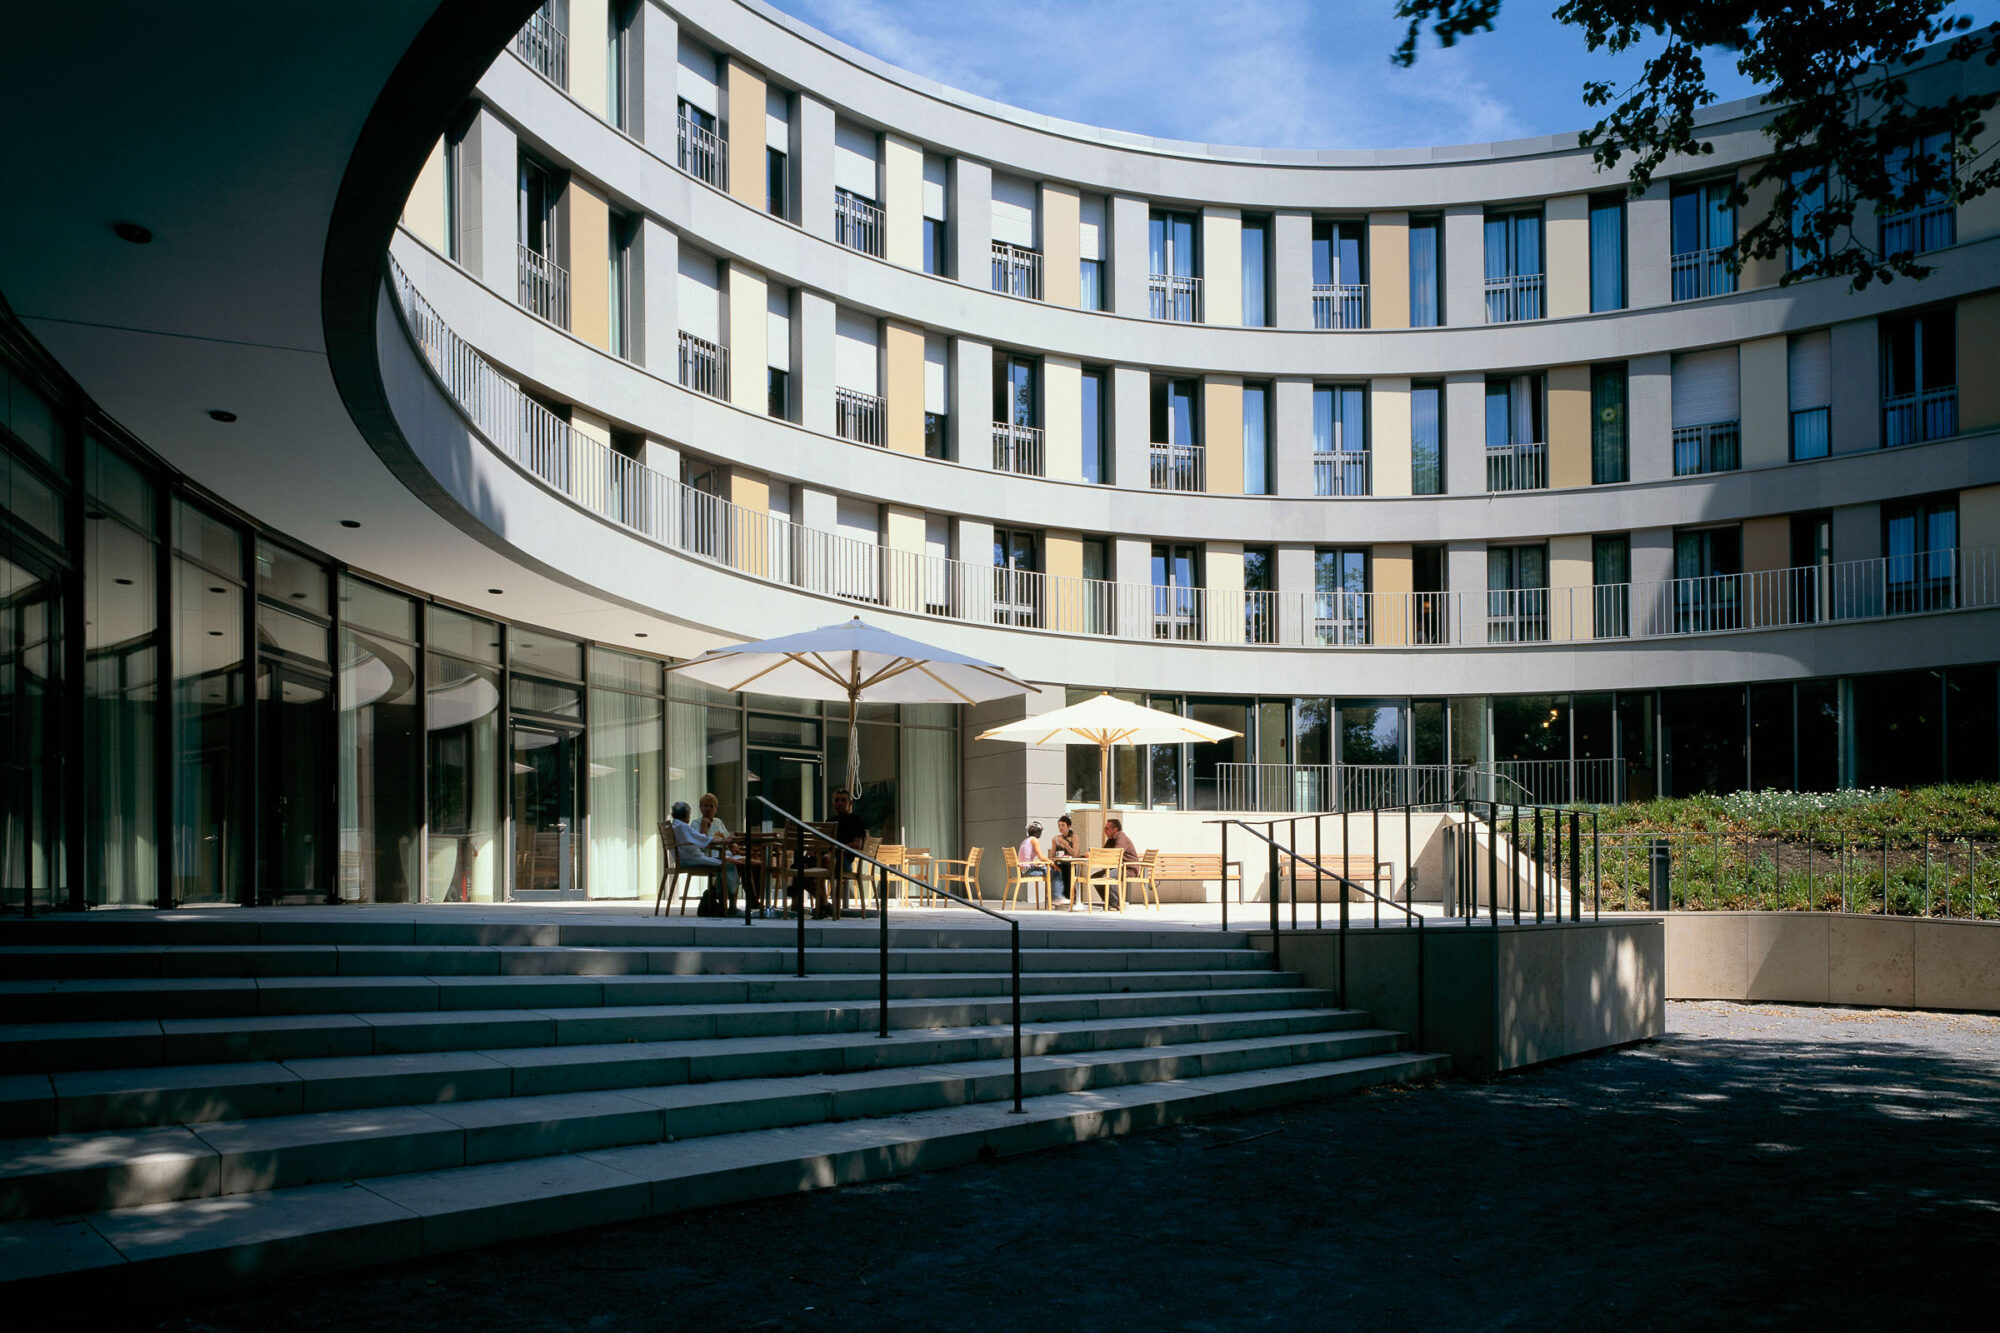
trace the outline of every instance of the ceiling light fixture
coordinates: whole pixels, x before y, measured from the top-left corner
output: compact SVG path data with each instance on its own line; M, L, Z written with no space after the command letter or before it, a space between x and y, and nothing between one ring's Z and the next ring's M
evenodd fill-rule
M216 422L227 424L235 422L238 418L235 413L219 409L214 409L209 411L207 415Z
M350 529L357 529L362 526L359 521L348 519L350 520L340 520L340 526Z
M503 595L504 590L500 588L490 588L487 590L490 595Z
M635 637L643 639L649 637L648 633L643 631L639 632L635 632Z
M143 245L151 243L153 235L149 228L127 221L113 223L113 231L121 239L136 245Z

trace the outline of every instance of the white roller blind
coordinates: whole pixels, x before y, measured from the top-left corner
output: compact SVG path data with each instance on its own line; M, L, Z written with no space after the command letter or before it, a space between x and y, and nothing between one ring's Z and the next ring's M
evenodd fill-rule
M789 117L790 107L788 94L776 87L767 87L766 110L765 122L767 147L783 152L789 152Z
M683 35L679 38L677 88L679 98L720 119L720 99L716 56L712 53Z
M842 310L837 312L834 357L834 374L836 387L873 396L879 395L878 378L878 323L872 316Z
M1672 423L1675 428L1721 423L1740 419L1738 350L1732 346L1674 355L1672 370Z
M1104 197L1085 195L1080 202L1080 258L1101 260L1105 258L1106 206Z
M720 285L717 260L683 245L679 251L678 317L680 329L700 338L720 345Z
M1792 336L1789 345L1789 407L1794 411L1830 405L1830 332L1825 329Z
M949 602L949 569L946 563L950 553L950 520L948 516L927 513L925 517L925 571L924 584L927 604L931 607L944 608Z
M997 174L993 177L992 200L992 231L994 240L1026 248L1033 248L1035 244L1036 187L1033 182Z
M791 370L790 288L774 285L767 291L767 363L770 367L786 371Z
M879 507L874 501L844 496L837 498L837 525L841 536L872 544L879 544L880 530Z
M934 155L926 155L923 167L923 216L941 221L947 218L946 204L948 184L948 164L944 158Z
M928 332L925 339L924 389L925 412L943 414L948 412L948 349L946 335Z
M872 599L876 596L879 584L879 569L875 552L849 548L836 552L836 592L841 595ZM839 536L867 547L878 547L880 542L880 518L877 504L870 501L842 496L837 498L836 527Z
M835 129L834 185L873 202L878 198L877 172L878 140L874 131L843 121L837 121Z

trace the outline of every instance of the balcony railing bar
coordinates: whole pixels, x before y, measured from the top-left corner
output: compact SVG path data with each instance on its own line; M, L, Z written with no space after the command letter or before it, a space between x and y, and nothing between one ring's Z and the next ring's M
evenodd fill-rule
M706 129L682 115L678 120L677 165L684 172L720 191L727 192L729 187L727 141L715 132Z
M1315 284L1312 289L1312 308L1315 329L1364 329L1369 327L1368 284Z
M883 256L885 231L884 212L878 205L849 193L837 191L835 197L834 239L837 244L878 258Z
M1741 466L1739 422L1729 421L1675 428L1672 434L1675 476L1695 475L1736 470Z
M1176 322L1194 323L1202 321L1202 279L1195 276L1151 274L1149 278L1150 310L1152 319Z
M555 23L549 6L545 5L534 13L518 32L514 44L517 54L534 70L559 88L567 89L567 39L565 31Z
M1346 450L1329 452L1316 452L1313 456L1315 494L1319 496L1348 497L1368 496L1372 493L1371 454L1366 450Z
M1038 477L1044 476L1044 433L1041 428L997 422L992 431L994 470Z
M682 386L711 397L725 399L728 395L729 374L727 349L682 329L679 334L679 381Z
M1548 485L1547 454L1546 445L1540 442L1487 446L1486 455L1488 490L1495 493L1546 489Z
M1958 433L1956 385L1912 394L1885 397L1883 404L1883 443L1885 448L1945 438Z
M1670 267L1671 300L1682 301L1732 293L1736 290L1736 276L1727 262L1727 250L1718 248L1677 253L1671 256Z
M1041 255L1037 251L996 240L992 244L992 289L997 292L1034 301L1042 301Z
M1150 447L1150 488L1156 490L1187 492L1205 491L1205 448L1198 445L1178 445L1154 443Z
M1486 323L1491 324L1541 319L1544 315L1544 274L1538 273L1485 278Z
M517 300L522 307L553 324L566 329L569 324L569 273L551 258L517 242L519 267Z
M880 447L886 444L884 432L884 399L878 396L838 387L835 391L835 435L850 441Z

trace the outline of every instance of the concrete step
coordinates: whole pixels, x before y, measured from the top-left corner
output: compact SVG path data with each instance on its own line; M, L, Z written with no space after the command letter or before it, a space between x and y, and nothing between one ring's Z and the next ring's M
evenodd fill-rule
M386 1107L0 1142L0 1221L93 1211L215 1195L242 1194L392 1172L407 1172L826 1121L887 1116L1012 1097L1012 1058L1008 1055L719 1083L672 1083L601 1092L565 1092L423 1106ZM1402 1036L1382 1029L1352 1028L1183 1041L1172 1045L1059 1050L1056 1031L1033 1031L1023 1066L1023 1094L1033 1097L1395 1052ZM1009 1043L982 1032L973 1043L981 1051Z
M1010 1053L1011 1025L1002 1014L897 1030L885 1041L873 1035L873 1022L838 1032L644 1040L630 1036L612 1041L0 1076L0 1136L18 1137L142 1128L370 1107L439 1103L653 1085L801 1075L993 1057ZM1268 1035L1272 1021L1289 1031L1354 1027L1363 1020L1351 1011L1304 1009L1324 993L1296 989L1261 993L1291 1001L1291 1013L1274 1018L1270 1002L1249 1011L1249 1021L1223 1019L1245 1011L1216 1005L1247 992L1189 992L1177 1014L1126 1011L1133 996L1071 997L1055 1012L1024 1014L1024 1048L1035 1055L1192 1041L1252 1032Z
M312 1271L356 1267L578 1228L963 1164L987 1156L1028 1151L1210 1115L1241 1111L1441 1072L1441 1057L1387 1053L1036 1096L1018 1116L1003 1102L985 1101L891 1116L606 1148L225 1196L197 1198L0 1225L0 1289L11 1302L63 1300L85 1310L141 1292L150 1300Z
M725 976L664 974L574 975L249 977L166 977L0 980L0 1012L23 1024L119 1020L138 1012L162 1018L237 1018L287 1015L518 1008L527 1009L781 1001L837 1001L876 997L880 976L856 972L811 975ZM1241 988L1299 984L1297 974L1234 967L1210 970L1050 971L1023 977L1023 995ZM1011 979L1002 972L892 972L889 982L892 999L1011 994Z

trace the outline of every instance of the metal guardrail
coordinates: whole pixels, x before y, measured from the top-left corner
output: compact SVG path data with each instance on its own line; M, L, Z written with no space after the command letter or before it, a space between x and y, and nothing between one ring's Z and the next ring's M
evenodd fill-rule
M1605 800L1622 800L1625 787L1622 769L1612 772L1616 760L1552 760L1443 764L1307 764L1223 762L1215 765L1210 808L1222 811L1304 814L1348 812L1403 806L1437 809L1466 800L1509 799L1528 803L1599 803L1594 795L1567 795L1572 792L1612 792Z
M683 330L679 334L679 382L682 386L710 397L726 400L729 390L728 349Z
M1909 211L1880 215L1880 248L1885 256L1924 253L1955 244L1955 206L1948 201L1939 201Z
M1369 288L1367 284L1315 284L1312 288L1312 309L1314 328L1324 330L1335 329L1342 330L1365 329L1369 327Z
M1166 321L1192 323L1202 321L1202 279L1195 276L1151 274L1149 280L1150 318Z
M993 466L995 470L1037 477L1044 476L1044 432L1041 428L995 421L992 428Z
M1471 644L1657 638L1885 619L1902 615L2000 608L2000 546L1980 546L1813 566L1644 583L1489 591L1337 594L1345 608L1339 615L1320 616L1322 593L1164 587L1021 572L1039 591L1020 603L1039 607L1039 629L1128 639L1319 647L1322 621L1345 626L1322 646L1335 650L1424 649ZM494 449L576 504L651 541L749 576L823 595L969 623L993 623L994 566L898 550L811 528L698 491L573 429L450 329L391 257L387 277L411 342L468 421ZM1200 487L1199 456L1173 460L1157 446L1154 479Z
M992 291L1039 302L1043 299L1040 252L996 240L992 244Z
M1524 924L1524 901L1532 891L1534 923L1565 920L1565 905L1570 922L1580 922L1586 886L1591 896L1591 920L1601 919L1602 844L1598 811L1562 805L1471 800L1460 802L1445 855L1446 879L1442 895L1451 915L1471 925L1479 918L1481 861L1484 865L1488 925L1499 925L1501 890L1505 885L1512 925Z
M880 447L886 444L884 429L885 402L882 397L837 387L835 391L835 432L838 437L858 443Z
M1917 393L1883 398L1883 445L1889 447L1945 438L1958 433L1957 390L1956 385Z
M1543 318L1545 313L1544 294L1545 278L1541 273L1485 278L1484 285L1487 324L1536 320Z
M518 259L517 303L542 319L565 329L569 328L569 272L550 258L517 241Z
M1501 445L1489 445L1485 448L1487 488L1490 493L1497 493L1548 489L1547 445L1541 441Z
M1670 261L1671 299L1676 302L1732 293L1736 290L1736 276L1728 262L1728 250L1717 248L1672 254Z
M1372 493L1371 453L1367 450L1343 450L1330 452L1316 452L1312 456L1315 495L1330 497L1365 497Z
M835 190L834 239L836 244L879 258L884 255L885 231L884 212L877 204L845 191Z
M684 114L678 118L676 165L684 172L720 191L728 192L728 158L727 139L695 123Z
M528 20L517 34L513 44L516 52L529 67L560 88L567 89L567 34L555 20L554 5L545 3Z
M1149 446L1150 489L1183 492L1205 492L1205 448L1200 445L1175 445L1155 442Z
M1737 420L1674 428L1672 435L1675 476L1695 475L1736 470L1741 466L1740 425Z

